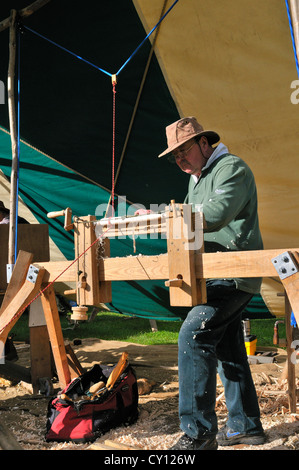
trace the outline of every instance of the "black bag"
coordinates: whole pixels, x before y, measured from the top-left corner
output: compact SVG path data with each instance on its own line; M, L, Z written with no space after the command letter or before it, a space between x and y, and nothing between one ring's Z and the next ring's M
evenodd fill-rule
M63 441L84 442L93 441L111 429L121 425L129 425L135 422L138 417L138 392L136 374L129 364L111 390L107 390L97 397L92 400L89 399L88 392L91 386L100 381L106 382L113 368L96 364L87 372L76 378L58 395L50 400L48 405L47 420L46 441Z

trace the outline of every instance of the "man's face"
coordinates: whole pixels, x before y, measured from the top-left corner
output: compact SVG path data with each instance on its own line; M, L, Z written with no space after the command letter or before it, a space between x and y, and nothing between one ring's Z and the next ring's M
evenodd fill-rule
M201 150L198 143L193 139L188 141L178 148L172 154L175 159L176 164L178 165L181 170L191 175L196 175L200 174L202 168L205 162L204 161Z

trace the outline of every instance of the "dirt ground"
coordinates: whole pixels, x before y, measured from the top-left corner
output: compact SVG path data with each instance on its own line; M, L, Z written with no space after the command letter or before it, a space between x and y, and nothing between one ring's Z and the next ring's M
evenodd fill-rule
M145 379L155 383L148 394L139 396L139 417L136 423L128 427L119 427L99 438L94 444L54 443L47 443L44 438L45 432L47 406L50 398L43 395L33 395L30 385L24 382L14 383L6 379L0 379L0 420L13 434L24 450L86 450L113 441L116 449L122 446L131 446L136 449L149 450L168 450L180 436L178 416L178 386L177 345L159 346L143 346L129 343L98 340L100 339L84 339L79 346L72 346L82 366L88 370L94 363L115 364L123 351L128 351L130 363L135 370L138 379ZM281 374L286 358L284 350L279 350L274 363L250 365L259 398L263 424L268 440L261 446L250 446L238 445L231 447L219 447L218 450L299 450L299 407L296 413L289 413L286 380L281 381ZM217 388L217 412L219 428L225 423L227 416L221 381ZM17 348L19 358L17 363L30 368L29 357L29 345L19 344ZM298 387L299 370L296 365L296 379ZM54 384L55 393L59 391L59 384Z

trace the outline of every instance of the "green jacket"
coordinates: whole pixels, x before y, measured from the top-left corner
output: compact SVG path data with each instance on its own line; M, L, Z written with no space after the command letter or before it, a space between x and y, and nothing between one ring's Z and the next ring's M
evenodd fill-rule
M204 232L204 252L262 250L263 244L259 226L257 210L257 192L253 173L245 162L238 157L229 153L224 145L221 144L215 159L214 152L203 169L197 183L192 175L190 179L188 193L185 202L193 205L193 211L203 211L208 228ZM239 278L235 280L238 289L254 294L260 291L262 278ZM221 150L227 152L221 154Z

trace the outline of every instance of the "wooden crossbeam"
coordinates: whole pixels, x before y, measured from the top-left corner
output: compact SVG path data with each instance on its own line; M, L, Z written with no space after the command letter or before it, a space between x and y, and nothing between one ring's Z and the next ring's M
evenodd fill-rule
M205 279L222 278L247 277L277 277L278 275L271 261L275 257L285 250L279 249L272 250L263 250L232 252L202 253L195 254L196 277ZM169 279L168 254L163 254L151 256L138 256L107 258L103 260L103 265L100 270L99 279L107 281L140 280L152 279L150 280ZM298 249L292 249L289 251L298 251Z

